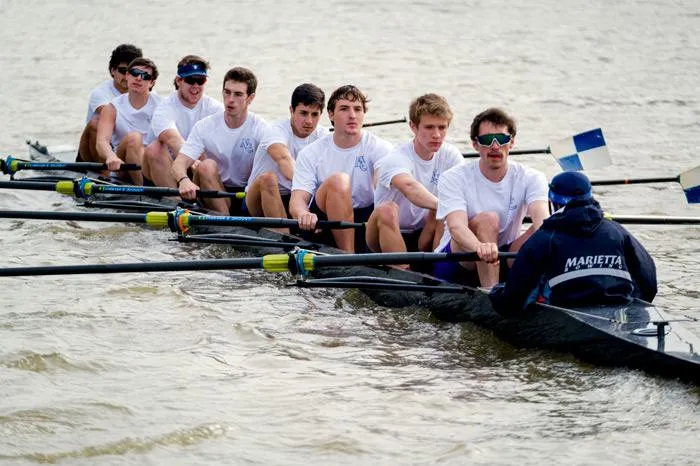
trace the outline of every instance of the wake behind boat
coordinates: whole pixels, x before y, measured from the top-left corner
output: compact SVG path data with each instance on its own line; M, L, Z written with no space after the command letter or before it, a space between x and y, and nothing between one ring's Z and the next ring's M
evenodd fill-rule
M503 339L519 347L537 347L569 352L585 361L608 366L622 366L644 370L650 373L700 384L700 340L688 326L697 319L674 316L653 305L638 300L624 306L605 306L570 309L541 304L531 313L521 318L505 318L494 311L487 296L482 290L449 283L425 274L383 266L350 265L346 266L316 267L295 284L306 287L359 288L378 304L389 307L421 306L429 309L436 318L449 322L471 322L490 330ZM284 235L268 229L241 226L223 227L194 227L195 233L179 234L179 240L186 242L208 242L227 243L248 254L261 255L290 251L290 262L300 253L296 249L313 250L315 254L326 254L342 257L342 252L327 246L308 242L292 235ZM29 143L30 158L39 161L60 160L65 161L74 160L75 152L54 153L37 143ZM160 205L171 211L177 206L173 201L142 196L137 200L144 205ZM110 195L110 203L124 198L117 195ZM105 204L119 208L128 208L127 204ZM71 177L64 172L61 176Z

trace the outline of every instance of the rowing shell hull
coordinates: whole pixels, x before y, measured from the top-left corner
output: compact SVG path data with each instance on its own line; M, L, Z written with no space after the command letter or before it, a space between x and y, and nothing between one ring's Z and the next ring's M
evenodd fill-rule
M487 295L478 289L466 289L461 293L440 293L440 287L454 286L428 275L389 267L350 266L322 268L311 273L313 279L368 277L434 286L434 292L421 292L369 289L353 285L367 294L377 304L391 308L424 307L430 310L437 319L448 322L471 322L492 331L498 336L516 346L546 348L569 352L585 361L601 365L629 367L668 377L700 384L700 338L687 328L688 321L682 321L650 304L638 300L624 306L608 306L568 309L540 305L533 311L516 318L505 318L494 311ZM240 227L204 228L196 232L219 232L261 239L294 243L303 241L292 235L283 235L271 230ZM236 250L261 255L280 252L280 247L258 246L235 246ZM30 144L30 154L32 158L43 161L53 157L38 150ZM320 245L319 252L327 254L339 254L340 250ZM670 321L661 334L651 321ZM63 162L75 155L61 156ZM143 201L154 201L148 197Z

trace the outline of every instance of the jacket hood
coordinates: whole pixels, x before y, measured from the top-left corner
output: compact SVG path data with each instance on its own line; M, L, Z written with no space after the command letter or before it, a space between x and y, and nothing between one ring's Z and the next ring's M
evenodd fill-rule
M588 200L573 201L568 204L561 210L549 217L543 223L541 229L564 232L576 236L590 236L597 230L603 221L604 215L599 203L594 199L586 199Z

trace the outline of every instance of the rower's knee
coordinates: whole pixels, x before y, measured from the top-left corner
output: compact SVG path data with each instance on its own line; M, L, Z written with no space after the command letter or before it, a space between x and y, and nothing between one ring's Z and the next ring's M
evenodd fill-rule
M345 173L332 173L324 182L329 190L336 194L341 193L351 194L351 180L349 175Z
M144 151L144 161L149 162L156 162L161 158L162 154L162 146L157 142L153 142L146 147Z
M494 212L481 212L469 221L470 228L479 236L479 234L487 234L498 233L500 226L500 219L498 214Z
M123 142L124 146L127 150L137 150L142 148L142 137L141 133L135 132L129 132L125 137Z
M278 179L275 173L271 172L266 172L261 174L258 178L261 192L265 192L267 194L276 194L279 192L278 183Z
M209 178L214 177L218 175L218 167L215 161L211 159L205 159L198 164L195 171L199 176L205 178Z
M378 224L382 226L393 226L399 224L399 209L397 204L393 202L387 202L381 204L375 208L377 219Z

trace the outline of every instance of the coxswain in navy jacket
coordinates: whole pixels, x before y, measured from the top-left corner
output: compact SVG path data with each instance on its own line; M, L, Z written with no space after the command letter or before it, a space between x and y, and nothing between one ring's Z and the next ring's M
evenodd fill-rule
M650 302L657 293L656 269L653 260L641 244L622 226L605 218L599 203L590 197L586 199L572 201L544 221L540 229L522 246L509 273L507 283L496 285L490 295L495 311L505 315L521 312L534 301L544 302L565 307L627 302L634 297Z

